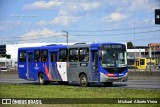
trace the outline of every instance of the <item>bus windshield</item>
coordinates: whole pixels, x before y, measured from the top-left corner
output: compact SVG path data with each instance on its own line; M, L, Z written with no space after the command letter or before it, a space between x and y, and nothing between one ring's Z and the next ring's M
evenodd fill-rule
M102 67L106 68L111 67L126 67L126 51L125 47L124 47L120 45L109 45L111 46L107 46L107 48L105 48L106 46L103 47L101 51L101 61Z

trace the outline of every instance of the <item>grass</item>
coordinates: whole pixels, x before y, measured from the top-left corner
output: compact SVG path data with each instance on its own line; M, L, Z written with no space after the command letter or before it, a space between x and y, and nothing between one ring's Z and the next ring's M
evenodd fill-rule
M5 98L9 97L20 98L94 98L92 97L97 98L160 98L160 90L147 90L133 89L119 88L115 88L97 87L88 87L74 86L56 85L40 85L16 84L0 84L0 96Z
M117 88L95 87L86 87L74 86L56 85L43 85L23 84L0 84L0 97L3 98L160 98L160 90L149 90L131 89L121 88ZM53 106L54 107L59 107L57 106L66 107L90 107L99 107L104 106L114 107L118 106L121 107L126 106L126 107L130 106L132 107L133 106L146 107L146 106L150 107L154 106L158 106L160 104L156 105L150 104L149 105L145 104L135 104L137 105L131 104L132 105L124 104L105 104L101 105L95 104L78 104L80 105L72 104L58 104L54 105L44 105L47 107ZM20 105L23 107L23 106L32 107L32 105ZM8 107L8 104L7 106L4 107ZM36 106L35 104L34 107Z

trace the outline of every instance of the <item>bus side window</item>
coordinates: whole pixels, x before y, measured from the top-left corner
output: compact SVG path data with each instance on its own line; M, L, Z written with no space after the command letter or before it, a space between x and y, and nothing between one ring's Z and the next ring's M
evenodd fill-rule
M26 51L20 51L19 60L21 62L26 62Z
M35 50L34 53L34 61L36 62L40 62L41 61L40 56L40 50Z
M51 52L50 55L50 61L53 62L57 62L57 54L53 52Z
M47 62L48 60L48 50L42 50L41 53L41 61L43 62Z
M64 62L68 61L68 50L66 49L61 49L59 52L59 60L60 62Z
M79 61L82 62L88 62L89 60L89 49L87 48L83 48L79 49Z
M69 61L72 62L78 62L78 49L77 49L73 48L75 49L70 49L69 52Z

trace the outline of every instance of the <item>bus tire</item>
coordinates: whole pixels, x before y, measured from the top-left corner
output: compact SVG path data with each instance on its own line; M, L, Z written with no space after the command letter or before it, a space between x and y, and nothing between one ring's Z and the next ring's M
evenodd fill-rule
M112 86L113 82L104 82L104 85L108 87Z
M46 83L45 78L43 74L44 73L40 73L38 77L38 80L40 85L44 85Z
M86 75L85 74L81 74L83 75L80 75L80 84L83 88L84 87L88 86L88 79Z

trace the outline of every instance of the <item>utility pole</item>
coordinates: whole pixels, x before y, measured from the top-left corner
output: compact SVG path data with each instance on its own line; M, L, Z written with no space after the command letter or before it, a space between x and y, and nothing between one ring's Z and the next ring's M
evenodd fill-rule
M62 31L66 33L64 36L66 37L66 41L68 46L68 31Z
M136 45L135 36L135 23L134 25L134 56L135 54L134 58L136 58L136 50L135 43Z

